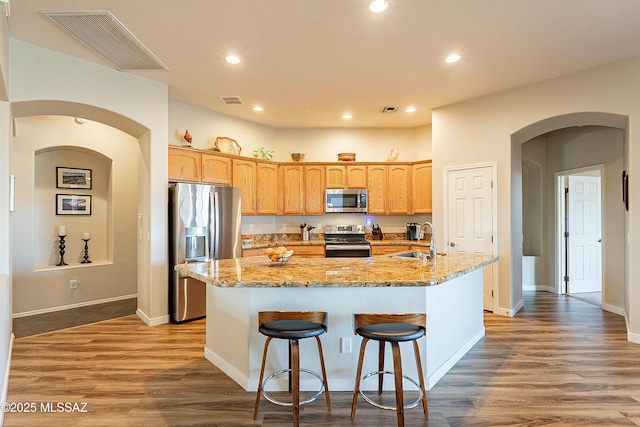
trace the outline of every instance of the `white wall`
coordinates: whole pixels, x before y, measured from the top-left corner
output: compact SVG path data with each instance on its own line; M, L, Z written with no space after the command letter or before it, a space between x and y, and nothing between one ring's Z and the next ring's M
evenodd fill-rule
M498 306L509 311L522 303L521 278L521 201L517 199L521 193L521 157L519 144L536 135L511 143L519 131L551 117L583 113L628 116L630 124L640 116L640 105L637 101L640 94L640 56L559 78L437 109L433 114L433 159L434 217L437 228L443 229L440 214L443 210L443 169L450 166L496 161L498 166L497 198L498 208L498 237L499 273ZM640 236L634 234L630 225L634 220L640 220L640 200L632 198L627 216L629 243L626 248L627 288L640 288L639 271L633 267L640 264L640 253L633 250L634 243L640 245ZM630 336L640 333L640 299L637 292L630 292L625 309L629 320ZM626 167L631 177L640 167L640 157L632 150L638 137L628 128L628 140L625 145ZM558 121L556 129L568 126Z
M13 266L14 315L28 314L135 295L137 291L137 241L136 237L138 188L136 154L139 150L137 139L115 128L88 120L82 125L75 124L73 117L57 116L31 116L16 119L11 148L13 158L11 169L16 178L16 210L12 226L14 259ZM92 195L92 214L88 216L56 216L55 197L59 192ZM74 190L56 188L56 166L92 169L92 189ZM59 259L57 225L66 225L65 259L69 267L55 267ZM81 239L84 232L90 232L89 254L93 264L79 265L83 255L84 243ZM78 281L78 289L69 290L69 281L72 277Z
M10 246L11 242L10 234L9 189L9 181L10 153L9 146L11 121L8 101L9 73L9 50L8 19L0 19L0 283L4 283L0 299L3 303L0 307L0 400L6 403L6 395L8 388L8 382L12 340L13 340L11 314L12 289L11 267L12 257ZM0 412L0 425L3 421L3 414Z
M167 248L167 205L168 87L164 84L95 64L16 40L11 40L10 62L11 78L11 108L15 117L25 117L37 115L56 115L77 116L112 126L138 139L139 153L137 157L139 174L140 198L137 207L141 219L137 224L142 237L138 242L138 314L147 324L156 324L168 321Z
M226 137L236 140L242 149L241 156L253 157L253 150L263 147L270 150L274 150L274 138L275 132L273 128L238 119L208 110L181 103L169 101L169 143L175 145L182 145L183 137L187 128L192 136L192 147L200 149L210 149L215 147L215 141L217 137Z
M431 144L429 126L415 129L411 128L325 128L303 129L276 129L275 160L280 161L291 161L290 152L306 152L305 161L318 162L338 162L337 153L350 152L356 153L356 161L367 162L385 162L394 144L398 143L399 155L397 160L406 162L418 160L430 159L430 148Z

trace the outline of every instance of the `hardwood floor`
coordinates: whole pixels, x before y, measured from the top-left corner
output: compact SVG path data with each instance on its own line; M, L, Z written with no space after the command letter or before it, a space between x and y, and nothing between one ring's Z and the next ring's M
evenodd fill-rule
M203 358L204 320L179 325L145 326L135 315L123 318L15 340L9 385L8 403L36 402L36 413L5 413L5 426L291 426L291 410L262 401L257 421L252 418L255 394L246 392ZM627 342L624 319L578 299L541 292L525 294L526 307L513 319L485 313L486 335L428 394L429 417L425 419L419 407L406 411L406 426L591 426L640 425L640 345ZM323 398L301 408L301 424L309 426L396 426L394 412L378 410L360 400L355 422L349 421L351 393L332 392L331 396L333 411L327 412ZM40 405L50 402L86 403L86 413L43 412Z
M106 303L29 316L13 318L13 332L16 338L20 338L88 324L130 315L136 313L137 305L137 298L129 298L129 299L114 301Z

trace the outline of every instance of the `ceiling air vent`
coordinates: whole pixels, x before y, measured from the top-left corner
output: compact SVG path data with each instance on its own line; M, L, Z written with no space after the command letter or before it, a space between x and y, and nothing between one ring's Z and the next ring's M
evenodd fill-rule
M169 69L158 58L109 11L91 10L83 11L40 11L47 16L105 58L120 70L164 70Z
M385 114L388 113L395 113L398 109L398 107L392 106L386 106L381 109L381 113Z
M238 96L219 96L219 98L224 104L229 105L242 105L243 103L242 99Z

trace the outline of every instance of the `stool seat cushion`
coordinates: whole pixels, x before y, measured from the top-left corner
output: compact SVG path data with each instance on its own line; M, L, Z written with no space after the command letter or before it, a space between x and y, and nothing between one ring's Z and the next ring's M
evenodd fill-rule
M260 325L259 329L260 333L274 338L287 339L299 339L313 337L321 335L326 331L326 327L322 324L318 323L298 320L277 320L279 321L268 322Z
M425 335L425 330L423 327L415 325L402 323L386 323L364 326L362 326L356 329L356 333L362 337L378 341L393 342L399 342L410 341L418 339Z

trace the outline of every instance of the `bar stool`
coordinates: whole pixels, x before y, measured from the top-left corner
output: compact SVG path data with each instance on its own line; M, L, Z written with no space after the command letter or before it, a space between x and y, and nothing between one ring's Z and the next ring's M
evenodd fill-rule
M261 370L254 412L254 420L257 416L261 395L274 404L285 406L292 406L293 414L293 426L299 426L299 406L311 402L317 399L324 389L328 410L332 410L321 343L318 336L327 331L326 318L327 312L309 311L264 311L258 313L258 322L259 332L267 337L264 347ZM289 368L274 372L263 382L265 366L269 344L273 338L289 340ZM317 344L322 373L322 377L313 371L300 368L299 351L299 339L315 337ZM292 392L292 403L279 401L268 395L264 390L266 383L273 378L286 372L290 373L289 391ZM308 399L300 402L300 371L313 375L320 380L322 386L316 394Z
M363 338L358 363L354 394L352 404L351 420L353 421L355 417L358 395L362 396L364 400L376 407L383 409L396 411L398 427L404 426L404 410L416 407L422 401L424 415L428 417L428 410L424 380L417 340L426 334L426 314L354 314L354 332ZM384 374L394 374L395 390L396 407L384 406L373 401L361 391L360 386L362 381L371 376L378 375L378 394L382 393ZM416 362L419 375L419 385L414 379L402 374L402 363L399 342L413 341ZM379 341L378 364L378 370L361 377L365 350L367 344L369 340ZM407 379L418 387L419 396L414 402L404 405L403 378ZM388 341L392 348L394 371L384 371L384 361L385 345Z

